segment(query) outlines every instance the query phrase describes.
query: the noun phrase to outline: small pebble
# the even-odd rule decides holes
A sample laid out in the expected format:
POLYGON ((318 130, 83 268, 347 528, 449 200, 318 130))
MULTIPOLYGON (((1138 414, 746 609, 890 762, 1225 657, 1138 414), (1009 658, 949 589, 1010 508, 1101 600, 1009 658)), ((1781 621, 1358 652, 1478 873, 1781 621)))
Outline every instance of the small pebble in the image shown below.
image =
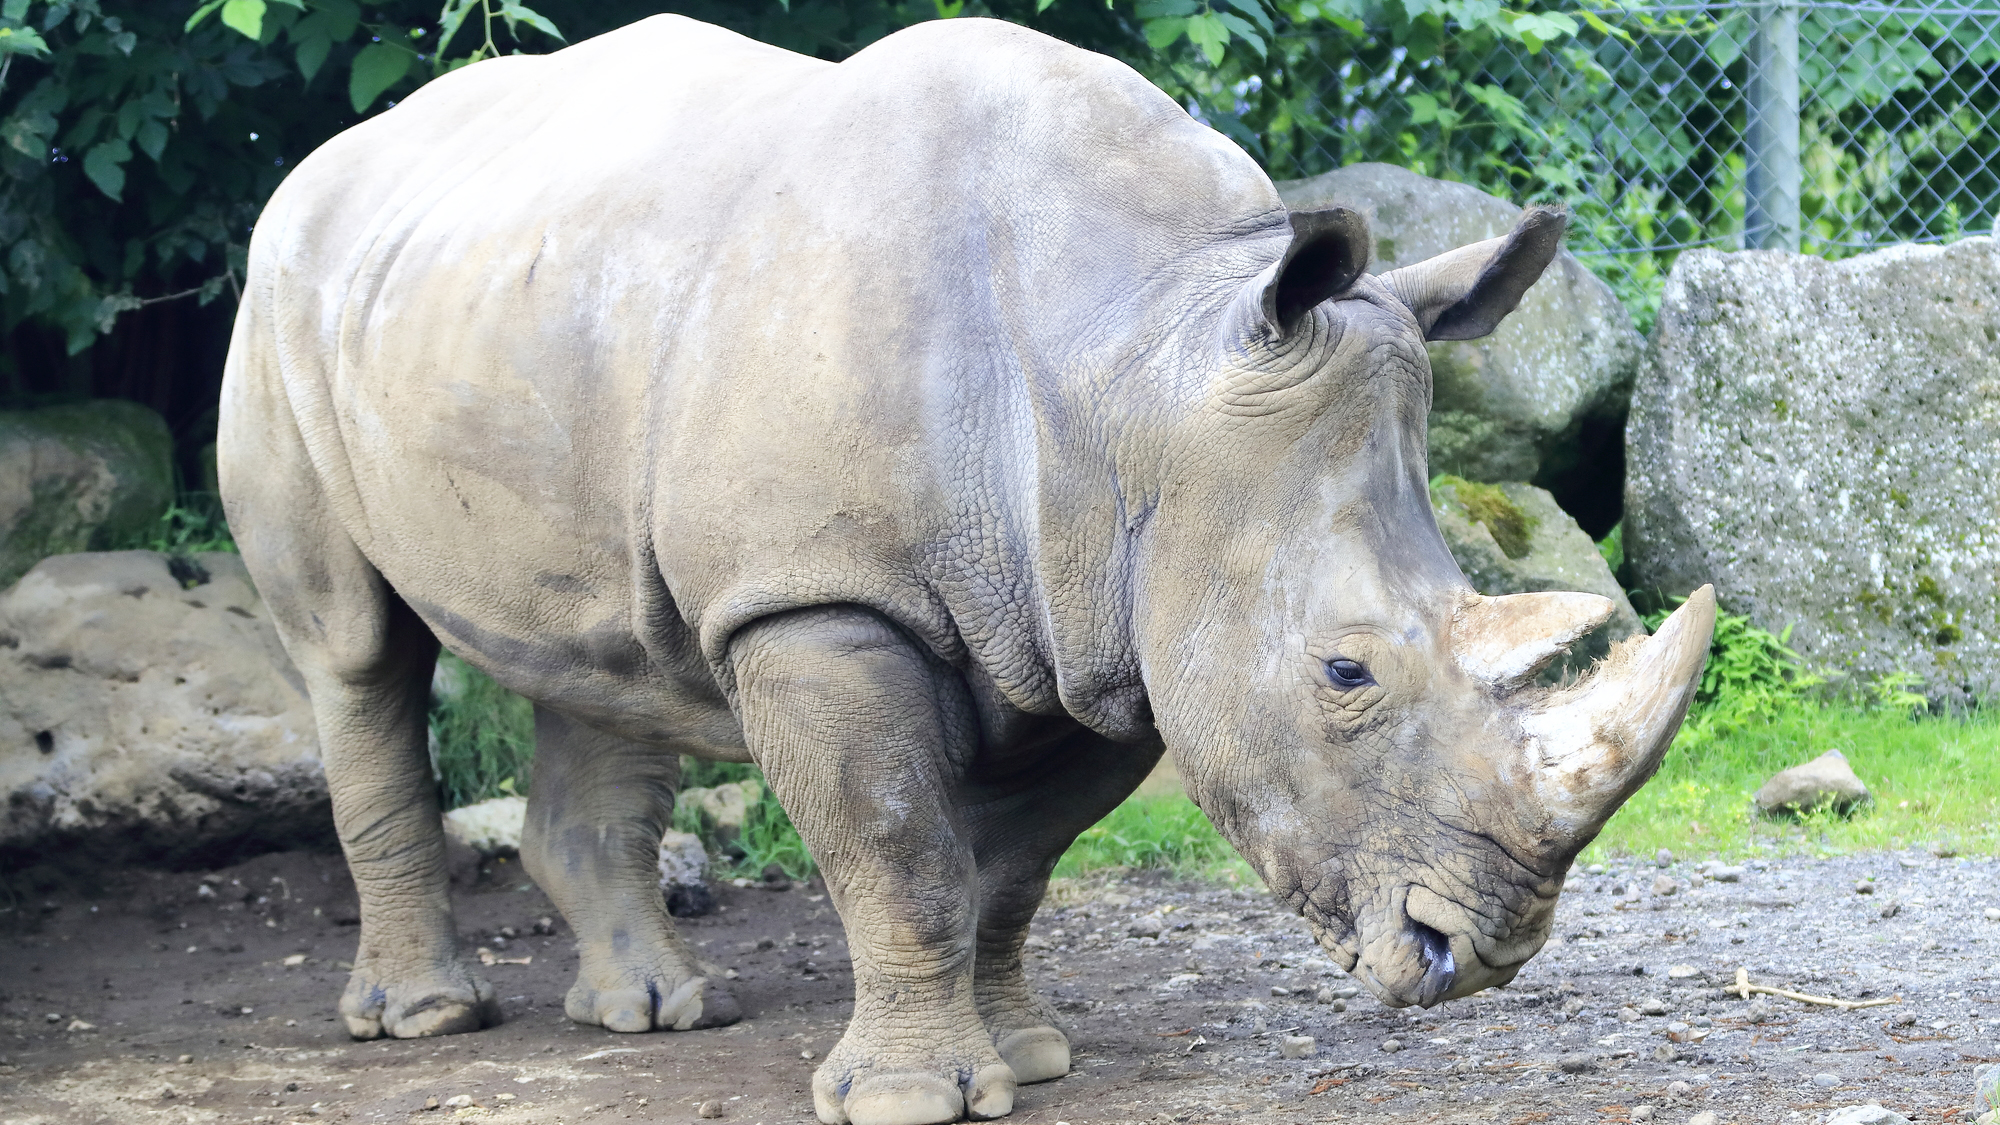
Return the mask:
POLYGON ((1286 1059, 1297 1059, 1309 1057, 1315 1053, 1316 1045, 1315 1039, 1309 1036, 1283 1035, 1279 1042, 1279 1054, 1286 1059))
POLYGON ((551 916, 542 916, 537 918, 533 925, 533 933, 540 935, 547 935, 555 932, 555 923, 551 916))
POLYGON ((1158 938, 1166 928, 1165 919, 1160 915, 1155 913, 1135 919, 1129 926, 1127 931, 1129 936, 1144 938, 1158 938))
POLYGON ((1911 1125, 1909 1119, 1878 1104, 1844 1106, 1835 1111, 1827 1120, 1826 1125, 1911 1125))
POLYGON ((1707 874, 1707 878, 1713 881, 1724 883, 1739 883, 1745 875, 1745 868, 1738 866, 1725 866, 1711 869, 1707 874))
POLYGON ((1692 1094, 1693 1088, 1687 1081, 1677 1080, 1668 1084, 1666 1091, 1669 1097, 1683 1098, 1692 1094))
POLYGON ((1597 1065, 1595 1058, 1586 1053, 1575 1053, 1562 1056, 1558 1061, 1558 1067, 1563 1073, 1576 1074, 1588 1073, 1595 1070, 1597 1065))
POLYGON ((1400 1040, 1394 1038, 1390 1038, 1383 1041, 1380 1046, 1381 1050, 1386 1053, 1394 1053, 1399 1051, 1404 1047, 1400 1040))
POLYGON ((1686 964, 1675 964, 1668 969, 1668 976, 1672 979, 1689 979, 1699 975, 1699 971, 1695 966, 1686 964))
POLYGON ((1660 848, 1656 854, 1655 860, 1658 866, 1664 868, 1669 866, 1673 861, 1673 855, 1667 848, 1660 848))
POLYGON ((1810 1082, 1817 1087, 1825 1089, 1831 1089, 1841 1085, 1838 1076, 1823 1072, 1813 1076, 1810 1082))
POLYGON ((178 1057, 177 1061, 182 1064, 188 1064, 194 1062, 194 1057, 190 1054, 183 1054, 178 1057))
POLYGON ((427 1111, 437 1110, 440 1106, 439 1099, 433 1095, 426 1098, 423 1107, 427 1111))
POLYGON ((1709 1111, 1704 1111, 1691 1116, 1687 1125, 1718 1125, 1719 1118, 1716 1113, 1709 1111))
POLYGON ((1761 998, 1751 1002, 1746 1011, 1746 1018, 1753 1023, 1763 1023, 1771 1018, 1773 1011, 1769 1003, 1761 998))
POLYGON ((1630 1112, 1631 1121, 1637 1123, 1653 1122, 1656 1112, 1655 1107, 1648 1104, 1641 1104, 1633 1107, 1630 1112))
POLYGON ((1628 1006, 1620 1009, 1616 1017, 1622 1022, 1629 1023, 1637 1022, 1642 1018, 1639 1012, 1633 1008, 1628 1006))
POLYGON ((1655 878, 1652 887, 1653 893, 1657 896, 1671 896, 1677 893, 1680 888, 1679 883, 1671 876, 1663 873, 1655 878))
POLYGON ((1919 1017, 1913 1010, 1903 1009, 1892 1014, 1889 1021, 1892 1026, 1899 1027, 1910 1027, 1917 1023, 1919 1017))
POLYGON ((444 1108, 451 1109, 457 1109, 469 1107, 474 1103, 471 1095, 461 1094, 448 1098, 442 1103, 444 1108))
POLYGON ((724 1116, 724 1104, 719 1101, 708 1101, 700 1103, 697 1109, 697 1116, 706 1119, 718 1119, 724 1116))
POLYGON ((1272 997, 1287 997, 1291 995, 1291 990, 1284 986, 1274 985, 1270 987, 1270 993, 1272 997))
POLYGON ((1856 894, 1865 895, 1872 895, 1875 891, 1875 884, 1871 881, 1863 880, 1855 883, 1854 890, 1856 894))
POLYGON ((801 1058, 809 1061, 816 1058, 815 1052, 810 1049, 803 1049, 800 1053, 801 1058))
POLYGON ((1884 919, 1894 918, 1901 910, 1901 903, 1897 901, 1891 901, 1880 907, 1879 916, 1884 919))
POLYGON ((1648 997, 1640 1001, 1637 1006, 1640 1013, 1650 1016, 1662 1016, 1668 1013, 1669 1008, 1666 1002, 1658 997, 1648 997))
POLYGON ((1984 909, 1983 914, 1984 918, 1989 921, 2000 921, 2000 908, 1989 907, 1984 909))
POLYGON ((1654 1048, 1650 1055, 1656 1062, 1671 1062, 1677 1055, 1676 1049, 1670 1044, 1663 1043, 1654 1048))

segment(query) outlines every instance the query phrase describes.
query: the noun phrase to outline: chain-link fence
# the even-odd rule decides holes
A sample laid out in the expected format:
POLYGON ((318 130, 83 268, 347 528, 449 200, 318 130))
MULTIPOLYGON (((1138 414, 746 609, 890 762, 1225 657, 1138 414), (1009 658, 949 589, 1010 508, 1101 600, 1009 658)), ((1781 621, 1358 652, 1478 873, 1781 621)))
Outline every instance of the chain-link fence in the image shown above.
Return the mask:
POLYGON ((1357 25, 1340 37, 1289 35, 1273 46, 1283 56, 1290 101, 1254 138, 1276 177, 1302 176, 1362 160, 1385 160, 1518 198, 1567 200, 1577 213, 1570 245, 1608 273, 1657 275, 1680 249, 1697 246, 1786 246, 1835 257, 1900 241, 1941 241, 1990 229, 2000 214, 2000 4, 1776 2, 1600 8, 1535 49, 1508 39, 1417 52, 1357 25))

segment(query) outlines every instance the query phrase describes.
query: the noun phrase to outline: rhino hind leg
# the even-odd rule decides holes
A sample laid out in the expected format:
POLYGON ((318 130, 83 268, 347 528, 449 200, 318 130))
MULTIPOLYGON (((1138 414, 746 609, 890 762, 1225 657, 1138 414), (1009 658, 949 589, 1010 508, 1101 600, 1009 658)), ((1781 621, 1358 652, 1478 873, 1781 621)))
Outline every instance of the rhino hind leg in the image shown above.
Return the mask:
POLYGON ((814 1109, 826 1125, 933 1125, 962 1117, 993 1118, 1012 1112, 1016 1080, 995 1049, 972 996, 977 923, 975 857, 950 801, 947 778, 960 777, 977 744, 976 729, 963 685, 951 670, 881 617, 855 606, 776 614, 739 631, 729 649, 748 746, 817 859, 847 931, 855 978, 855 1011, 846 1032, 814 1074, 814 1109))
POLYGON ((269 350, 260 346, 256 326, 267 310, 247 299, 220 417, 219 465, 231 529, 275 627, 309 694, 337 830, 358 891, 361 925, 352 973, 338 1006, 347 1030, 357 1038, 432 1036, 477 1030, 501 1020, 493 990, 460 954, 449 901, 442 822, 427 749, 429 683, 438 650, 436 639, 343 530, 302 440, 269 350))
POLYGON ((1044 755, 1045 768, 1025 787, 1017 779, 1005 792, 988 795, 971 786, 960 814, 974 840, 981 888, 975 992, 978 1008, 1000 1054, 1024 1085, 1066 1076, 1070 1068, 1070 1046, 1047 1002, 1037 995, 1026 977, 1022 950, 1056 861, 1081 832, 1100 819, 1134 790, 1158 760, 1161 747, 1122 745, 1081 730, 1044 755))
POLYGON ((579 975, 566 999, 565 1012, 572 1020, 621 1032, 709 1028, 737 1022, 741 1013, 733 996, 721 986, 719 970, 704 964, 678 934, 661 895, 657 865, 659 841, 670 816, 679 773, 678 755, 670 749, 626 741, 591 729, 538 705, 535 710, 536 754, 522 849, 523 865, 563 913, 577 939, 579 975))

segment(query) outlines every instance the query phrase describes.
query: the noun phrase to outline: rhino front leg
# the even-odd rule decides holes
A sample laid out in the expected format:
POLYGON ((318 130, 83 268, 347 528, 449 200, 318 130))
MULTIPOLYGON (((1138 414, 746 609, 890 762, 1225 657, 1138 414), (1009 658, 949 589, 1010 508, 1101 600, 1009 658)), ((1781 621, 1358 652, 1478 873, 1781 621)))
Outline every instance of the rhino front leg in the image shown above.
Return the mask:
POLYGON ((957 776, 972 753, 975 736, 968 703, 958 678, 884 619, 858 607, 839 607, 781 614, 749 626, 733 640, 730 652, 748 746, 818 862, 848 934, 855 977, 855 1009, 846 1033, 814 1075, 815 1109, 827 1125, 919 1125, 1004 1115, 1012 1110, 1015 1078, 995 1050, 974 1002, 976 876, 972 849, 955 821, 945 778, 957 776))
POLYGON ((576 935, 580 961, 578 976, 566 999, 566 1014, 575 1021, 621 1032, 707 1028, 736 1022, 741 1013, 733 997, 713 980, 678 934, 659 890, 657 853, 680 774, 678 755, 669 749, 626 741, 591 729, 538 705, 535 710, 536 754, 521 856, 529 873, 559 907, 576 935))
POLYGON ((1160 744, 1123 745, 1082 730, 1046 755, 1040 777, 1003 795, 987 795, 971 786, 962 816, 974 840, 981 888, 975 994, 979 1010, 1000 1054, 1022 1084, 1047 1081, 1069 1073, 1070 1047, 1046 1002, 1035 993, 1025 974, 1023 947, 1057 861, 1076 837, 1130 794, 1159 760, 1160 744))

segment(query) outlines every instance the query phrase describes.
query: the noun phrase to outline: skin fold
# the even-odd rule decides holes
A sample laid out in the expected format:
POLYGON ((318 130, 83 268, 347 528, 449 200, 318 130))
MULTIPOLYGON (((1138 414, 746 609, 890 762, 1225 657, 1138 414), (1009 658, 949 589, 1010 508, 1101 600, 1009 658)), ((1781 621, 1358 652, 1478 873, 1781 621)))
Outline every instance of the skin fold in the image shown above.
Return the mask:
POLYGON ((1017 1085, 1067 1073, 1069 1044, 1024 978, 1020 949, 1057 857, 1171 751, 1194 799, 1345 965, 1389 1004, 1430 1004, 1508 980, 1542 944, 1569 859, 1657 765, 1699 673, 1714 601, 1699 592, 1654 640, 1630 642, 1582 683, 1537 688, 1533 674, 1609 612, 1590 595, 1476 596, 1433 524, 1426 489, 1427 340, 1490 332, 1556 253, 1564 217, 1534 209, 1513 234, 1376 278, 1361 218, 1343 209, 1289 215, 1255 163, 1123 65, 993 20, 924 23, 833 66, 664 15, 548 56, 500 58, 455 72, 324 146, 286 179, 257 226, 225 380, 217 459, 232 530, 312 698, 338 827, 362 898, 361 946, 339 1011, 357 1038, 470 1032, 497 1020, 492 993, 455 946, 425 736, 428 676, 441 643, 535 703, 537 752, 522 859, 575 930, 581 961, 568 1015, 618 1031, 702 1029, 739 1018, 718 978, 674 932, 652 872, 683 755, 759 764, 823 870, 855 960, 855 1015, 814 1078, 821 1121, 910 1125, 1007 1114, 1017 1085))

